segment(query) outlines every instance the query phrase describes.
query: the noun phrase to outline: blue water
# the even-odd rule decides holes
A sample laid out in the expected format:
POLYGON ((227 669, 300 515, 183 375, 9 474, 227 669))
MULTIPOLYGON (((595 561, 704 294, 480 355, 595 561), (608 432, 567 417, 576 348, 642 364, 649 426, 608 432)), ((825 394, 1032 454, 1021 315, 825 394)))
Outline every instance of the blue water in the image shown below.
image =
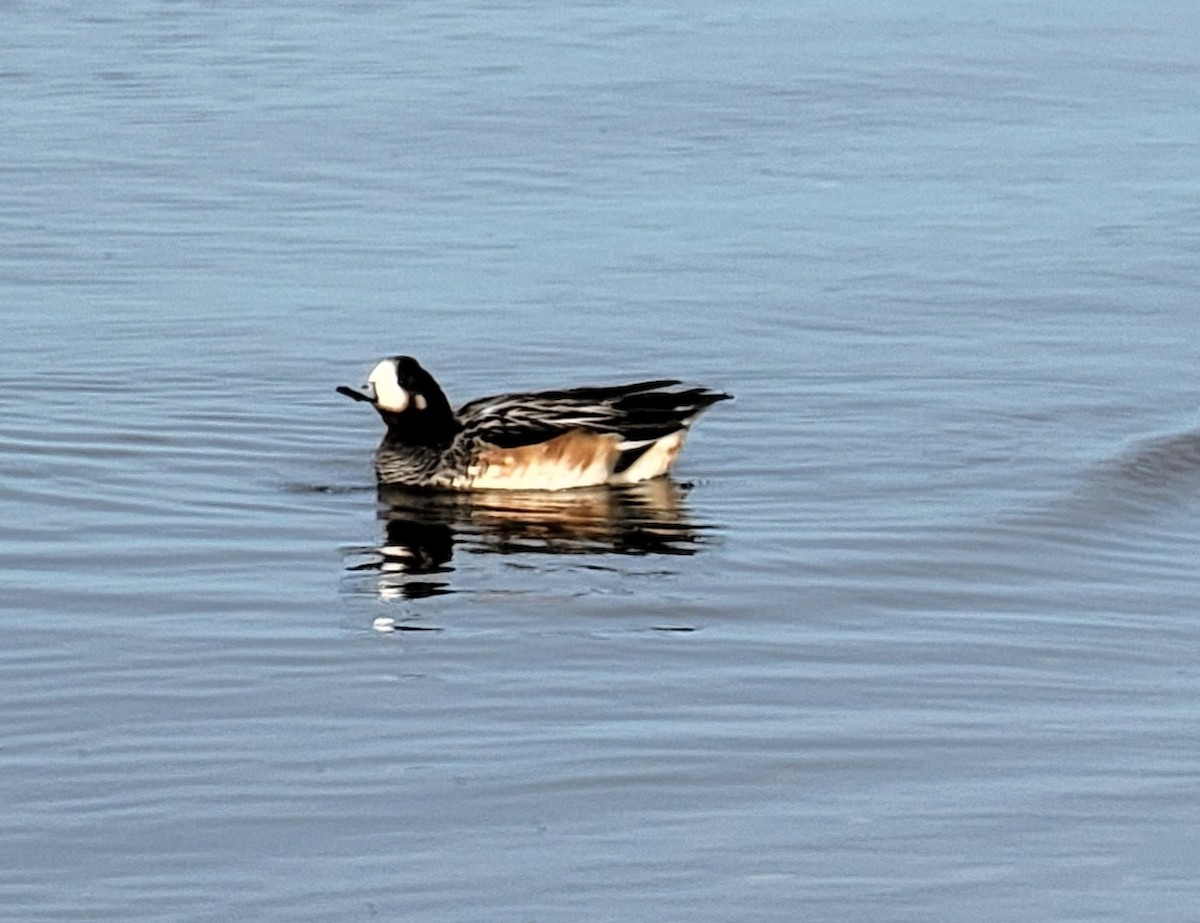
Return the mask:
POLYGON ((1200 183, 1199 12, 1175 3, 641 4, 144 3, 119 5, 0 3, 0 691, 0 918, 15 920, 874 920, 1194 920, 1197 877, 1200 552, 1200 183), (630 494, 435 502, 376 494, 369 460, 380 430, 369 411, 333 393, 398 351, 419 357, 458 402, 490 392, 671 376, 735 393, 697 423, 673 481, 630 494))

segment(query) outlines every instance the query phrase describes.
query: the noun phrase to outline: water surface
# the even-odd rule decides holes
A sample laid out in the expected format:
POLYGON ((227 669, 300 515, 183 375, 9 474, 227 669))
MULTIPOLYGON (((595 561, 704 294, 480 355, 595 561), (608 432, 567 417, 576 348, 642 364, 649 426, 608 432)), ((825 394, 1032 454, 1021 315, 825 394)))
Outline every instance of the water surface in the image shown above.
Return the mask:
POLYGON ((1200 895, 1196 874, 1200 440, 1195 369, 1200 366, 1197 16, 1176 4, 880 4, 650 6, 336 3, 233 6, 139 2, 111 10, 15 3, 0 6, 0 316, 0 571, 4 715, 0 754, 0 906, 12 920, 1047 920, 1191 920, 1200 895), (378 422, 333 391, 396 351, 418 356, 458 401, 498 391, 672 376, 734 392, 696 425, 674 480, 621 494, 441 500, 375 492, 369 463, 378 422))

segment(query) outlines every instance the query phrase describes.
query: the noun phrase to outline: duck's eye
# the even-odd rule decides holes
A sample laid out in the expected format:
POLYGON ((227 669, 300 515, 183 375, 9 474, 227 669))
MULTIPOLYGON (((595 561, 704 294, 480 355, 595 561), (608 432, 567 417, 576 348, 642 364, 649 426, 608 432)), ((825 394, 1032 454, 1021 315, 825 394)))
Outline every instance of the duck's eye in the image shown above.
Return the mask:
POLYGON ((424 411, 428 405, 426 398, 420 393, 413 394, 413 404, 418 411, 424 411))

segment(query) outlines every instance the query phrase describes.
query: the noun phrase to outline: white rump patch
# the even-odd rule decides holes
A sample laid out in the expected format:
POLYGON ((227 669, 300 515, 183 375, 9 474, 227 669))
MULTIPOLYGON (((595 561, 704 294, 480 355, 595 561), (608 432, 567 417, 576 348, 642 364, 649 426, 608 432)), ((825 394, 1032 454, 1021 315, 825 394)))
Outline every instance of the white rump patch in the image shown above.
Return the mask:
POLYGON ((668 472, 677 457, 682 446, 685 434, 685 430, 680 430, 655 440, 653 445, 644 452, 635 462, 622 472, 613 476, 609 482, 616 484, 631 484, 660 476, 668 472))

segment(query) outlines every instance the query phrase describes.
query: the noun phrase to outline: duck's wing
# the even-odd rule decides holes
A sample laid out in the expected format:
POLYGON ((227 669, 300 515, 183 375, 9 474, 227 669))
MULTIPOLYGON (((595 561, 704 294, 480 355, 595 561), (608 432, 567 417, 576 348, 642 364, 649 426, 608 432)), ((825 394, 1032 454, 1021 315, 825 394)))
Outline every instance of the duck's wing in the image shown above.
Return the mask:
POLYGON ((620 437, 621 447, 655 440, 684 428, 704 409, 718 401, 728 399, 730 395, 698 387, 670 390, 681 383, 676 380, 652 380, 611 387, 593 387, 499 395, 478 399, 462 406, 456 414, 466 436, 503 448, 512 448, 540 443, 570 432, 613 434, 620 437))

